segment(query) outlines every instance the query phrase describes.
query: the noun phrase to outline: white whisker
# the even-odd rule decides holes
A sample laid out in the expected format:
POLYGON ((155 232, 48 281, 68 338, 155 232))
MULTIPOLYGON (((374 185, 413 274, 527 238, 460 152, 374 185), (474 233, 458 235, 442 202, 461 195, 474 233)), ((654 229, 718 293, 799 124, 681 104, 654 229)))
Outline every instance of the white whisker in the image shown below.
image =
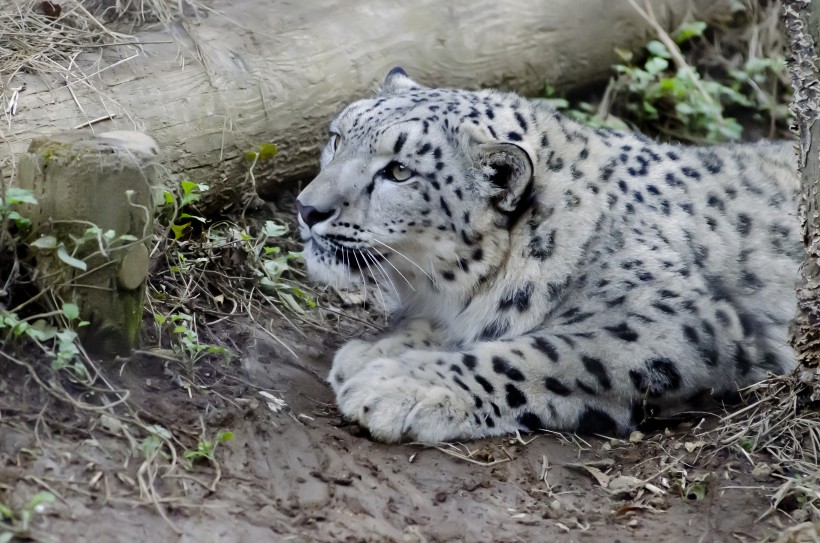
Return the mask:
MULTIPOLYGON (((375 264, 382 274, 389 282, 397 296, 399 296, 399 293, 392 279, 387 271, 383 266, 368 249, 365 254, 370 257, 371 261, 375 264)), ((411 290, 412 289, 412 285, 410 285, 411 290)))
POLYGON ((352 282, 351 272, 350 271, 351 265, 349 256, 349 251, 343 248, 342 249, 342 260, 345 265, 346 272, 348 281, 352 282))
POLYGON ((352 251, 357 264, 358 269, 362 278, 363 288, 363 295, 366 303, 367 299, 367 281, 357 255, 355 251, 349 248, 348 251, 352 251))
MULTIPOLYGON (((412 284, 402 272, 391 262, 390 262, 388 258, 382 255, 379 256, 383 256, 385 262, 391 266, 401 277, 407 284, 411 290, 415 292, 415 288, 412 284)), ((398 294, 397 288, 393 285, 395 291, 398 294)), ((377 261, 374 256, 374 261, 377 261)), ((379 265, 384 270, 383 266, 379 265)), ((392 284, 392 279, 391 282, 392 284)))
POLYGON ((433 277, 428 273, 418 264, 414 261, 402 253, 391 247, 385 243, 374 238, 373 241, 382 245, 388 249, 394 252, 399 256, 403 258, 420 270, 431 282, 435 283, 433 277))
POLYGON ((383 293, 381 288, 379 282, 375 276, 371 267, 367 260, 365 253, 360 250, 358 251, 366 265, 375 284, 382 301, 382 306, 385 311, 387 307, 386 300, 383 293))
MULTIPOLYGON (((387 279, 389 282, 390 278, 385 275, 384 270, 379 266, 377 261, 373 257, 368 248, 358 250, 360 255, 364 257, 368 263, 372 263, 377 266, 376 269, 381 277, 387 279)), ((371 270, 371 274, 376 281, 376 278, 371 270)))

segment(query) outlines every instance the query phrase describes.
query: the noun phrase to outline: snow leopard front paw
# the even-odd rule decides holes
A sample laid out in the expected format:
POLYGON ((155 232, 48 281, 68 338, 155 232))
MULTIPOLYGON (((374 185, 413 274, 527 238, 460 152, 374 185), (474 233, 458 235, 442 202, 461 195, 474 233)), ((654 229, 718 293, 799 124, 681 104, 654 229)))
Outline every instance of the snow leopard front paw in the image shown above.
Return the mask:
POLYGON ((373 349, 374 343, 361 340, 352 340, 346 344, 335 354, 330 372, 328 376, 328 380, 334 392, 338 394, 341 387, 349 378, 357 374, 364 365, 374 358, 369 354, 373 349))
POLYGON ((344 417, 366 427, 374 439, 386 442, 396 442, 404 440, 426 442, 438 442, 463 438, 477 437, 473 416, 474 405, 470 396, 463 391, 450 388, 446 382, 430 379, 411 371, 407 360, 392 358, 380 358, 367 363, 363 369, 344 383, 337 392, 337 403, 344 417))
POLYGON ((410 322, 407 328, 399 332, 392 334, 377 341, 371 342, 360 340, 353 340, 344 345, 335 355, 328 379, 333 389, 337 394, 344 383, 357 374, 367 364, 378 358, 395 357, 408 350, 433 346, 431 339, 433 335, 432 328, 428 321, 419 319, 410 322))

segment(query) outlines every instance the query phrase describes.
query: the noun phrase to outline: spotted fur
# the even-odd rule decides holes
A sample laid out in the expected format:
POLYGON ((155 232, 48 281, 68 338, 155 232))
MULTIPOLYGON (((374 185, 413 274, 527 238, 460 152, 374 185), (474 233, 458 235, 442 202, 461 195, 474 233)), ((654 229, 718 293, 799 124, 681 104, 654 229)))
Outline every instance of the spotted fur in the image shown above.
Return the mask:
POLYGON ((383 441, 416 440, 432 442, 511 433, 516 430, 548 429, 622 435, 652 416, 687 410, 733 393, 770 373, 788 372, 796 363, 787 343, 787 327, 795 307, 793 288, 802 251, 795 216, 795 163, 790 142, 696 148, 661 144, 639 134, 586 128, 535 102, 501 92, 424 88, 394 68, 375 97, 350 104, 331 124, 331 141, 323 152, 321 173, 297 198, 309 272, 324 283, 342 283, 372 276, 389 301, 400 325, 375 343, 354 340, 337 352, 329 378, 342 413, 383 441))

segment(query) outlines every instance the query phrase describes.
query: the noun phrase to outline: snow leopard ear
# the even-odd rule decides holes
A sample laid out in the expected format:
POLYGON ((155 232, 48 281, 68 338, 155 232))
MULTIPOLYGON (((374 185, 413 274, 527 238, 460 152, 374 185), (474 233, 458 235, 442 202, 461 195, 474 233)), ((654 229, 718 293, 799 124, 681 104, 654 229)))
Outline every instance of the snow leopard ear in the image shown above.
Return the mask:
POLYGON ((531 203, 533 188, 533 162, 528 152, 523 148, 515 144, 509 143, 494 142, 479 144, 478 149, 478 159, 481 171, 490 184, 499 190, 493 200, 496 207, 503 213, 510 215, 520 215, 531 203))
POLYGON ((411 79, 403 68, 397 66, 391 69, 386 75, 382 86, 378 93, 381 96, 385 96, 396 95, 415 90, 420 90, 425 88, 411 79))

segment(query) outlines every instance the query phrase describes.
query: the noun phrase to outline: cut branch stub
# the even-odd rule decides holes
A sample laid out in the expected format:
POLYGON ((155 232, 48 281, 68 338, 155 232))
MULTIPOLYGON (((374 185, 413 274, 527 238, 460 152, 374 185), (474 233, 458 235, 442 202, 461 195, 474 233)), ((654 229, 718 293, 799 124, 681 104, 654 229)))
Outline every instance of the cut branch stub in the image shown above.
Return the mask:
POLYGON ((24 210, 32 222, 32 236, 29 242, 35 251, 38 288, 51 291, 56 306, 70 301, 80 307, 80 319, 90 323, 77 331, 85 348, 98 354, 127 353, 138 344, 148 266, 148 247, 153 227, 154 209, 152 188, 156 185, 158 150, 153 139, 139 132, 110 132, 97 135, 77 131, 34 140, 26 154, 21 156, 18 179, 21 187, 33 191, 38 203, 24 210))

